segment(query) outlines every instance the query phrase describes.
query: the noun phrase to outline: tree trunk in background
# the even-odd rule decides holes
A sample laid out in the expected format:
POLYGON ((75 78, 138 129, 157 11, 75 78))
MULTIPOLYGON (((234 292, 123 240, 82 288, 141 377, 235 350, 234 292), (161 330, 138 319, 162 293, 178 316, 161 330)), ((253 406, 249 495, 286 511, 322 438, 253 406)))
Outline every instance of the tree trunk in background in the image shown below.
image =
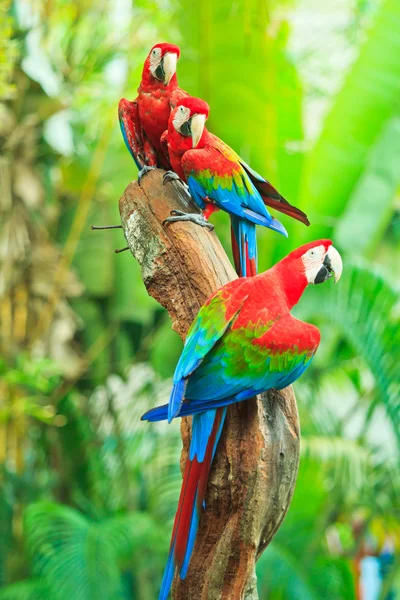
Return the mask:
MULTIPOLYGON (((272 390, 256 399, 229 406, 226 421, 211 471, 206 498, 206 510, 201 517, 199 529, 187 577, 183 582, 176 575, 172 595, 175 600, 254 600, 258 598, 256 586, 255 563, 278 529, 287 511, 294 491, 299 461, 299 425, 297 407, 293 391, 291 387, 279 392, 272 390)), ((219 287, 237 277, 215 233, 190 223, 184 222, 162 225, 163 220, 175 209, 191 212, 198 211, 179 182, 162 184, 162 171, 156 169, 145 176, 140 185, 135 181, 129 185, 120 201, 121 220, 130 250, 141 265, 143 280, 150 295, 166 308, 172 320, 172 326, 184 340, 191 323, 204 301, 219 287)), ((181 427, 183 446, 181 468, 185 465, 190 439, 190 419, 184 418, 181 427)))

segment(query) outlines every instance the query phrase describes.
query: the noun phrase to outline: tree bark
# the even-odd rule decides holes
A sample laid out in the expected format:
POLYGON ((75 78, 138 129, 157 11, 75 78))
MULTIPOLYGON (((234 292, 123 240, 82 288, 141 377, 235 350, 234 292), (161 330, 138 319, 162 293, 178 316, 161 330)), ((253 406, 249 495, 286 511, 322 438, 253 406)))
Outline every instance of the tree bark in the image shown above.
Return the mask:
MULTIPOLYGON (((255 399, 229 406, 226 421, 211 471, 206 498, 206 509, 201 518, 199 529, 187 577, 183 582, 175 575, 172 596, 176 600, 257 600, 255 562, 276 533, 287 511, 294 491, 299 461, 299 423, 296 403, 292 387, 281 391, 271 390, 255 399)), ((163 171, 155 170, 144 176, 140 186, 136 181, 129 185, 120 201, 121 220, 129 248, 141 266, 143 280, 150 295, 166 308, 172 320, 172 326, 184 340, 193 319, 204 302, 217 288, 237 277, 215 233, 188 222, 180 222, 163 225, 171 210, 198 211, 179 181, 163 185, 162 178, 163 171)), ((181 467, 185 465, 190 439, 190 419, 182 419, 181 431, 183 443, 181 467)))

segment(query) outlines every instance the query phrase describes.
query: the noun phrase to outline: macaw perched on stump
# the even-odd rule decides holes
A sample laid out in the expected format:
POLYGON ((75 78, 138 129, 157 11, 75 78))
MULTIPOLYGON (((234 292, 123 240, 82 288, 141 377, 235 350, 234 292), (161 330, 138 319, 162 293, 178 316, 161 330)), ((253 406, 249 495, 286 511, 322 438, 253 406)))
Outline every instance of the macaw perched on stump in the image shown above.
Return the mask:
POLYGON ((309 222, 304 212, 288 203, 272 185, 248 165, 225 143, 206 129, 205 122, 209 113, 209 105, 201 99, 186 96, 180 100, 170 115, 168 129, 162 136, 162 144, 167 145, 170 163, 175 173, 168 173, 165 177, 165 181, 179 177, 187 183, 192 197, 203 212, 203 219, 201 215, 181 214, 171 217, 167 221, 191 220, 201 225, 206 225, 206 220, 212 212, 221 209, 229 213, 231 218, 232 246, 236 270, 240 276, 257 275, 256 225, 261 225, 287 236, 286 230, 281 223, 270 215, 267 206, 273 208, 298 220, 309 226, 309 222))
POLYGON ((163 133, 167 129, 170 112, 180 99, 188 94, 179 88, 176 75, 176 67, 180 54, 180 48, 175 45, 164 43, 154 45, 145 61, 137 98, 132 102, 125 99, 120 100, 118 110, 121 129, 125 142, 138 168, 146 172, 148 167, 157 167, 169 169, 170 165, 167 158, 162 151, 160 139, 163 133))
POLYGON ((300 299, 308 284, 322 283, 334 275, 336 283, 342 274, 342 259, 330 240, 319 240, 298 248, 266 272, 253 277, 237 279, 225 285, 212 295, 201 308, 188 333, 184 348, 175 371, 169 404, 148 411, 141 419, 149 421, 170 420, 177 417, 193 415, 191 443, 183 477, 181 492, 173 529, 169 554, 160 592, 159 600, 167 599, 176 568, 183 580, 186 576, 204 503, 210 469, 223 426, 228 405, 251 398, 271 388, 282 389, 293 383, 308 368, 320 342, 320 333, 317 327, 294 318, 290 312, 300 299))

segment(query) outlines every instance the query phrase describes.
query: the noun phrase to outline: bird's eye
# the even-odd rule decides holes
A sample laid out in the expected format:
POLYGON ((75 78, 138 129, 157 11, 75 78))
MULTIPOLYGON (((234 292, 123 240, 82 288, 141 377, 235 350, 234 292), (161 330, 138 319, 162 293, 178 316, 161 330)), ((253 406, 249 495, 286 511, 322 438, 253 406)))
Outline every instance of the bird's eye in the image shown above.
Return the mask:
POLYGON ((153 56, 157 55, 156 54, 156 52, 155 48, 152 52, 153 56))
POLYGON ((314 250, 311 250, 310 252, 310 256, 314 256, 315 253, 314 250))

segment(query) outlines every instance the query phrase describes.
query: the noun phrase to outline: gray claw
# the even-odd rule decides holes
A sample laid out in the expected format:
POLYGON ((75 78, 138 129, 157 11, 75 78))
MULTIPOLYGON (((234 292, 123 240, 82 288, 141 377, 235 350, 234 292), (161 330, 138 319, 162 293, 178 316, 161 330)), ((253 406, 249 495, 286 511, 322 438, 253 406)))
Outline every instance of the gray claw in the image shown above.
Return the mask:
POLYGON ((209 229, 210 231, 214 229, 214 226, 204 218, 202 214, 185 213, 181 211, 177 210, 172 210, 171 213, 172 216, 168 218, 163 221, 163 225, 169 223, 186 221, 191 222, 202 227, 209 229))
POLYGON ((174 171, 168 170, 170 171, 165 172, 163 176, 163 183, 164 185, 172 181, 181 181, 180 177, 174 171))
POLYGON ((188 194, 189 192, 189 188, 187 184, 173 171, 170 170, 165 173, 163 177, 163 185, 164 185, 170 182, 177 181, 181 183, 181 184, 187 192, 188 194))
POLYGON ((151 166, 144 166, 138 173, 138 181, 139 185, 140 185, 142 178, 151 171, 155 169, 155 167, 151 166))

